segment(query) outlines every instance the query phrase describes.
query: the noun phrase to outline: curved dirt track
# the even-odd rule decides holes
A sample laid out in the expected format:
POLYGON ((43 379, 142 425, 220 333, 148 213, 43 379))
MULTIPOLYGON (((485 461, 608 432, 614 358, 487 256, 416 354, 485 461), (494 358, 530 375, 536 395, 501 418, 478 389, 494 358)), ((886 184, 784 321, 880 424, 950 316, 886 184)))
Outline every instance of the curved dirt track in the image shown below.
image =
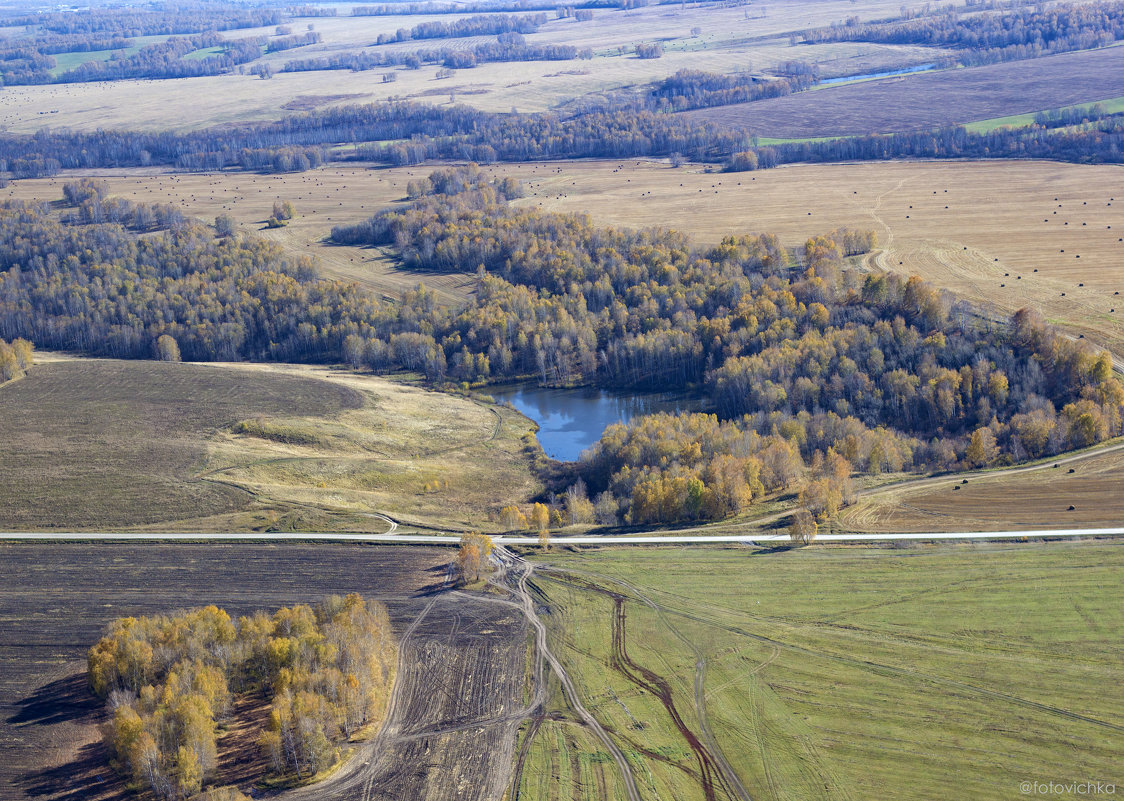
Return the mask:
POLYGON ((287 801, 363 801, 411 799, 430 801, 490 801, 504 795, 513 762, 516 731, 528 712, 521 702, 524 686, 526 623, 513 607, 489 603, 490 599, 459 592, 438 591, 400 637, 398 672, 386 720, 376 737, 360 746, 343 767, 322 782, 279 796, 287 801))

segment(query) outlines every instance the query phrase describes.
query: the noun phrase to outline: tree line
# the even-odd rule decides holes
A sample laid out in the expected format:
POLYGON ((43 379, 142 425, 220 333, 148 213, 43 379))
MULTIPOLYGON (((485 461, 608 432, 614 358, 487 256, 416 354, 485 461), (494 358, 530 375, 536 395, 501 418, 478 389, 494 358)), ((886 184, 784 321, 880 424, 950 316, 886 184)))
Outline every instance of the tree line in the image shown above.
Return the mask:
POLYGON ((1049 54, 1105 46, 1124 38, 1124 1, 1111 0, 1107 2, 1074 4, 1070 3, 1014 9, 996 13, 974 13, 962 15, 955 11, 923 16, 916 19, 863 23, 856 17, 849 19, 846 24, 806 31, 803 36, 805 42, 861 41, 951 48, 956 51, 955 62, 969 66, 1036 57, 1049 54))
MULTIPOLYGON (((783 163, 871 160, 906 157, 945 158, 1044 158, 1087 163, 1120 163, 1124 149, 1124 115, 1108 115, 1096 120, 1097 110, 1087 112, 1088 124, 1064 127, 1055 124, 973 133, 958 125, 929 131, 851 137, 758 147, 748 132, 669 114, 623 109, 590 112, 569 116, 554 112, 535 114, 496 114, 459 106, 450 107, 400 101, 360 106, 345 106, 289 116, 275 122, 211 128, 189 133, 109 131, 80 132, 42 131, 32 135, 0 135, 0 168, 17 177, 40 177, 67 168, 142 166, 164 164, 192 170, 218 170, 248 164, 254 170, 272 161, 271 156, 254 151, 303 149, 309 166, 315 166, 314 151, 334 159, 405 165, 436 159, 484 162, 588 158, 663 157, 677 156, 703 162, 732 164, 735 155, 753 152, 753 160, 740 159, 737 168, 769 168, 783 163), (327 145, 357 143, 354 149, 326 154, 327 145)), ((301 169, 305 162, 289 158, 290 168, 301 169)))
POLYGON ((266 53, 278 52, 310 45, 321 43, 323 36, 318 32, 310 31, 303 34, 299 34, 277 38, 272 38, 266 41, 266 53))
POLYGON ((225 40, 219 33, 209 32, 187 37, 172 37, 164 42, 145 46, 136 53, 127 57, 84 63, 58 76, 54 82, 73 82, 105 81, 142 78, 163 79, 206 76, 228 73, 236 66, 261 57, 263 40, 259 38, 225 40), (184 58, 189 54, 200 50, 222 46, 222 52, 199 58, 184 58))
POLYGON ((1059 121, 1069 115, 1060 114, 1055 120, 1044 114, 1042 121, 1025 128, 1002 127, 988 132, 972 132, 961 126, 950 126, 932 130, 847 137, 818 141, 793 142, 751 149, 755 158, 747 162, 732 157, 726 161, 729 168, 767 168, 787 163, 799 163, 877 160, 900 158, 958 159, 1049 159, 1078 163, 1124 163, 1124 115, 1116 114, 1097 117, 1099 113, 1095 108, 1082 114, 1083 123, 1068 125, 1059 121))
POLYGON ((415 70, 425 64, 438 64, 455 69, 473 68, 479 63, 529 61, 554 61, 592 58, 592 49, 569 45, 549 44, 527 44, 520 34, 502 34, 494 42, 478 44, 469 49, 447 47, 409 51, 369 52, 349 52, 289 61, 283 65, 281 72, 294 72, 332 70, 364 71, 399 66, 415 70))
POLYGON ((376 41, 378 45, 404 41, 492 35, 514 32, 523 34, 532 33, 547 22, 547 15, 540 12, 535 14, 513 15, 478 15, 446 21, 422 22, 410 29, 400 28, 393 34, 385 33, 378 36, 376 41))
POLYGON ((117 619, 88 655, 88 677, 92 691, 105 700, 110 719, 103 738, 120 769, 161 801, 179 801, 194 796, 216 776, 218 724, 231 720, 234 698, 260 694, 272 700, 269 719, 258 740, 276 775, 311 776, 339 759, 336 744, 384 714, 395 667, 396 646, 384 606, 354 595, 329 597, 315 607, 297 605, 269 614, 258 612, 235 620, 215 605, 169 615, 117 619))

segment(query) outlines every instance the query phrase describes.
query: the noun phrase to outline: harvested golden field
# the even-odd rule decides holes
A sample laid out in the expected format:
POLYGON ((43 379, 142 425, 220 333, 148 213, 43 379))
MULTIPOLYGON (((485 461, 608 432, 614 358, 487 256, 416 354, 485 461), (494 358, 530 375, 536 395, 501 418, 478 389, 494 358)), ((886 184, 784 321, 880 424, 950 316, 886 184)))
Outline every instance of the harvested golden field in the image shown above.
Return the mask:
POLYGON ((841 513, 834 528, 845 531, 872 532, 987 531, 1016 529, 1116 527, 1124 517, 1124 495, 1120 491, 1124 469, 1124 450, 1115 448, 1082 460, 1048 462, 1040 469, 972 474, 967 482, 960 476, 934 479, 916 487, 890 488, 860 499, 854 506, 841 513))
MULTIPOLYGON (((180 131, 237 121, 274 119, 318 104, 369 102, 392 97, 447 104, 452 93, 458 101, 487 111, 543 111, 587 94, 659 80, 683 68, 717 72, 762 71, 789 60, 817 61, 824 75, 848 75, 931 60, 941 50, 855 42, 793 47, 788 33, 839 21, 855 15, 867 20, 898 14, 897 0, 828 1, 798 0, 762 8, 713 4, 688 8, 658 6, 629 10, 597 10, 591 23, 552 19, 537 32, 527 35, 527 43, 593 48, 594 59, 483 64, 447 79, 437 79, 435 64, 416 70, 389 68, 358 72, 343 70, 275 74, 271 80, 261 80, 248 72, 262 62, 278 70, 287 62, 349 53, 443 48, 467 49, 495 37, 426 40, 371 47, 378 35, 451 16, 336 17, 294 20, 293 29, 302 30, 310 23, 323 35, 323 43, 268 55, 246 66, 247 74, 168 80, 144 80, 8 87, 0 95, 0 129, 30 134, 46 125, 84 130, 115 128, 180 131), (666 53, 661 59, 638 59, 629 51, 639 42, 661 41, 666 53), (395 75, 394 82, 383 82, 383 72, 395 75), (174 86, 176 102, 167 102, 174 86)), ((228 38, 273 35, 271 28, 227 32, 228 38)))
POLYGON ((521 200, 555 212, 588 212, 598 223, 633 226, 664 226, 682 230, 701 243, 717 242, 724 235, 748 232, 772 232, 794 247, 810 236, 844 226, 876 230, 883 250, 872 259, 877 266, 921 277, 1005 315, 1026 305, 1038 308, 1051 321, 1118 351, 1124 350, 1124 293, 1124 260, 1124 169, 1118 166, 1090 166, 1028 161, 953 162, 900 162, 793 166, 750 173, 709 174, 694 168, 673 169, 664 163, 626 161, 532 167, 528 198, 521 200))
MULTIPOLYGON (((422 281, 446 303, 463 302, 475 283, 467 276, 422 274, 396 269, 391 259, 377 249, 332 246, 323 242, 334 225, 353 224, 396 202, 404 202, 408 180, 430 173, 430 167, 373 170, 366 167, 328 167, 299 174, 261 175, 250 173, 164 173, 154 170, 118 170, 90 172, 109 185, 111 194, 139 202, 172 204, 192 215, 211 223, 219 214, 229 214, 246 230, 277 242, 291 252, 316 257, 327 276, 359 284, 374 291, 397 297, 422 281), (298 215, 283 229, 264 229, 275 200, 287 200, 293 202, 298 215)), ((0 197, 24 200, 58 201, 62 196, 62 186, 75 175, 16 182, 0 192, 0 197)))
MULTIPOLYGON (((500 165, 487 168, 492 174, 523 179, 528 196, 517 202, 563 213, 589 213, 598 224, 640 227, 661 226, 682 230, 702 245, 732 234, 770 231, 792 246, 841 226, 876 229, 882 249, 872 260, 878 267, 918 275, 1004 315, 1031 304, 1055 323, 1120 352, 1124 350, 1124 293, 1124 253, 1124 168, 1110 165, 1088 166, 1039 161, 901 162, 790 166, 750 173, 711 173, 695 165, 676 169, 662 162, 632 160, 500 165)), ((102 171, 112 193, 133 200, 176 204, 204 220, 228 212, 248 230, 261 229, 275 199, 292 200, 299 215, 286 229, 258 231, 293 251, 319 258, 325 273, 395 297, 423 280, 445 303, 461 303, 473 289, 473 276, 413 273, 397 269, 387 254, 371 249, 332 246, 323 242, 334 225, 359 221, 392 203, 404 201, 406 182, 429 173, 431 166, 374 170, 360 166, 334 166, 298 175, 164 174, 140 171, 102 171)), ((58 200, 68 176, 12 183, 0 196, 20 199, 58 200)))
POLYGON ((387 530, 385 515, 459 529, 488 525, 488 513, 509 502, 524 502, 540 488, 530 471, 529 421, 513 411, 383 380, 325 369, 258 365, 212 365, 58 359, 35 365, 26 377, 0 387, 0 527, 7 530, 124 528, 150 530, 387 530))

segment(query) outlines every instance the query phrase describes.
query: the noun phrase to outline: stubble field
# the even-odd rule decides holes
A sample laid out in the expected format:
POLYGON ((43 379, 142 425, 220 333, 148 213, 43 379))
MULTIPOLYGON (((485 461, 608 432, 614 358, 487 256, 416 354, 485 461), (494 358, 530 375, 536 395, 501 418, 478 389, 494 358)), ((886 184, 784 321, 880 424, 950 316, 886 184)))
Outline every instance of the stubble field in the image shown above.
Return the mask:
POLYGON ((1070 462, 1063 458, 1045 461, 1040 469, 1029 470, 989 471, 971 474, 966 484, 960 475, 936 479, 918 486, 892 488, 860 498, 856 504, 843 511, 833 523, 833 530, 853 532, 898 532, 1020 530, 1050 528, 1116 528, 1124 517, 1124 496, 1119 491, 1124 473, 1124 453, 1119 445, 1110 446, 1090 456, 1070 462))

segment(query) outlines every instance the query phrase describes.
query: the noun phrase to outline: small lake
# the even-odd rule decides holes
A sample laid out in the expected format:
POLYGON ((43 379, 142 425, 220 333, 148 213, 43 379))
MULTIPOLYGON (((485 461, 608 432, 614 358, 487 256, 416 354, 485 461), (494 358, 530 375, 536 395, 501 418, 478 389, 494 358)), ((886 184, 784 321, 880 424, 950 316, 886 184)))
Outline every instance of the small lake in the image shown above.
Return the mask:
POLYGON ((707 409, 706 399, 667 394, 627 394, 589 388, 559 389, 523 385, 486 390, 498 402, 509 401, 517 410, 540 425, 537 437, 547 456, 564 461, 576 461, 582 451, 594 444, 607 426, 647 414, 703 411, 707 409))
POLYGON ((897 70, 848 76, 826 79, 819 81, 818 85, 830 85, 839 83, 898 76, 928 71, 935 68, 936 64, 923 64, 897 70))

